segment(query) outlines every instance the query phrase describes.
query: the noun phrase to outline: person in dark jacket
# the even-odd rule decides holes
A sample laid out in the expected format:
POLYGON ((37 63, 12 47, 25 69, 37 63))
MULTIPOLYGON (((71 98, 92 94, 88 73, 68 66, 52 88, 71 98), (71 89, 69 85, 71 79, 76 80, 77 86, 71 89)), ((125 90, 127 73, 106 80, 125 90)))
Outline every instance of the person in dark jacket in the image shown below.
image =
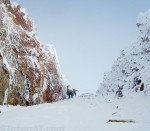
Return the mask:
POLYGON ((67 94, 69 99, 72 98, 73 98, 73 90, 74 89, 70 88, 69 84, 67 87, 67 94))

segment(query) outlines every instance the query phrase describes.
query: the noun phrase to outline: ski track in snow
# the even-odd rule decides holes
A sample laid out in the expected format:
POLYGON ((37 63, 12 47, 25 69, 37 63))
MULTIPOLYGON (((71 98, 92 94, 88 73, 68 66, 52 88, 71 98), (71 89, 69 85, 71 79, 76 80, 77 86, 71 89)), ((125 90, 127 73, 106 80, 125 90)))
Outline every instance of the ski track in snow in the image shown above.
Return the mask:
POLYGON ((146 97, 132 96, 128 96, 128 98, 119 99, 115 98, 105 98, 100 96, 98 97, 80 97, 68 100, 69 99, 55 103, 49 104, 44 104, 28 107, 24 107, 16 106, 18 107, 8 106, 0 106, 1 113, 0 114, 0 131, 21 131, 25 129, 27 130, 34 131, 38 130, 45 131, 55 131, 53 130, 62 131, 112 131, 110 130, 117 131, 150 131, 150 106, 148 96, 146 97), (106 122, 111 119, 112 120, 133 120, 137 123, 108 123, 106 122))

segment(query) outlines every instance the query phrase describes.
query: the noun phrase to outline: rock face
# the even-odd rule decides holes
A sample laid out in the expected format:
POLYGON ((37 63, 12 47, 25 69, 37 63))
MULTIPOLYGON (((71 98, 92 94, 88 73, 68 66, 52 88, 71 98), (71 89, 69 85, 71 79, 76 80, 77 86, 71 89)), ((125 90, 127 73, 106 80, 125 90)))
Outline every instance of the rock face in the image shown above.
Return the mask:
POLYGON ((140 92, 146 95, 149 93, 150 89, 150 10, 144 13, 140 13, 138 17, 137 24, 136 24, 140 31, 140 35, 137 41, 127 49, 122 51, 120 57, 118 57, 117 61, 113 64, 112 69, 111 71, 107 72, 105 72, 104 77, 103 84, 102 82, 97 92, 97 94, 105 95, 112 94, 116 94, 118 90, 118 89, 125 93, 129 94, 135 92, 140 92))
POLYGON ((58 63, 56 52, 53 46, 46 46, 41 44, 37 38, 36 29, 33 24, 33 23, 27 14, 21 6, 16 4, 12 3, 8 0, 0 0, 0 104, 23 105, 30 105, 37 104, 45 102, 52 102, 60 100, 65 98, 65 90, 64 79, 61 73, 60 74, 60 69, 58 63))

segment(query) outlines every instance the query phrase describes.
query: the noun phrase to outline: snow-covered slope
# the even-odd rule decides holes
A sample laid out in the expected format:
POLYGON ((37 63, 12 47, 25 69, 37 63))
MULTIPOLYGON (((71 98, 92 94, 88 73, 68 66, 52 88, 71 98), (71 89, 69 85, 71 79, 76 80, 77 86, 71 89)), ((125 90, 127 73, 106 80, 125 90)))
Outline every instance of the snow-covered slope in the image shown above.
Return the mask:
POLYGON ((138 96, 132 96, 132 95, 124 99, 116 99, 112 97, 105 99, 105 97, 96 97, 92 96, 86 97, 81 97, 69 100, 60 101, 56 103, 48 104, 44 104, 28 107, 2 107, 0 106, 1 113, 0 114, 0 130, 5 131, 11 130, 15 131, 19 130, 20 131, 25 130, 36 131, 40 130, 41 131, 150 131, 150 116, 149 118, 150 111, 149 96, 141 98, 140 100, 138 96), (136 123, 112 123, 107 120, 132 120, 136 123))
POLYGON ((54 47, 50 45, 48 46, 43 45, 38 39, 36 29, 32 21, 28 15, 23 8, 19 5, 15 3, 11 3, 10 0, 0 0, 0 104, 25 105, 30 105, 37 104, 45 102, 51 102, 60 100, 65 98, 65 90, 64 85, 65 87, 64 79, 60 71, 60 68, 58 62, 57 56, 54 47))
POLYGON ((148 12, 140 13, 137 20, 137 27, 139 28, 140 32, 140 33, 139 37, 136 42, 129 47, 129 48, 122 51, 120 56, 113 65, 112 68, 112 70, 108 72, 105 72, 103 81, 100 86, 97 92, 97 94, 105 95, 108 94, 115 94, 118 89, 119 88, 123 88, 122 91, 123 92, 127 92, 127 94, 133 92, 139 92, 145 95, 149 94, 150 88, 150 10, 146 11, 148 12), (138 81, 141 80, 141 83, 137 85, 137 81, 138 81), (143 86, 141 86, 142 84, 143 82, 143 86))

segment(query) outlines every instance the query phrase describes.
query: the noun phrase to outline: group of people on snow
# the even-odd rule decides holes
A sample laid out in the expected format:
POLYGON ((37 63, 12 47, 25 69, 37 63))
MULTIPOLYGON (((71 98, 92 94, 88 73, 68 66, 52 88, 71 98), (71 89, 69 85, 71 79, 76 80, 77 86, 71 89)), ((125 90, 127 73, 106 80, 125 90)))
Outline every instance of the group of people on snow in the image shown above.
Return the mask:
MULTIPOLYGON (((136 77, 133 79, 133 85, 132 90, 134 88, 137 93, 138 90, 143 91, 144 89, 144 84, 140 78, 136 77)), ((75 95, 76 97, 76 93, 79 92, 79 91, 75 89, 70 87, 70 85, 68 85, 67 88, 67 92, 66 93, 69 99, 74 97, 75 95)), ((119 86, 119 87, 116 92, 116 95, 119 97, 123 97, 124 96, 123 93, 123 86, 119 86)))
POLYGON ((76 92, 80 92, 79 91, 75 89, 70 87, 70 85, 68 85, 67 88, 67 92, 66 93, 69 99, 72 98, 74 97, 72 96, 76 96, 76 92))

